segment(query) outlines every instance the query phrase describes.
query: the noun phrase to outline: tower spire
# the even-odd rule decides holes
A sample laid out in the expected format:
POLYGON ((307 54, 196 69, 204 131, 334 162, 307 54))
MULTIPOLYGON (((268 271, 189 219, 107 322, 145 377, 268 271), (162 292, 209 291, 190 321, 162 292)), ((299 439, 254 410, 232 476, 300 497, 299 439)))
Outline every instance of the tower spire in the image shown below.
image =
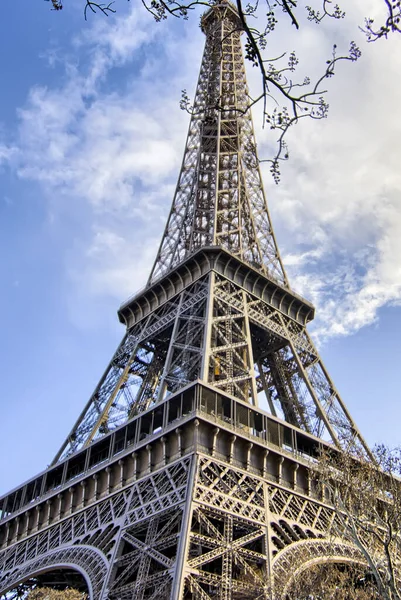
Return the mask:
POLYGON ((249 104, 250 104, 240 38, 242 33, 242 26, 236 10, 231 3, 223 1, 207 11, 202 18, 201 27, 206 36, 206 43, 194 103, 190 110, 191 116, 184 156, 171 209, 156 259, 148 283, 152 284, 201 247, 220 247, 288 288, 288 282, 277 246, 263 189, 249 104))

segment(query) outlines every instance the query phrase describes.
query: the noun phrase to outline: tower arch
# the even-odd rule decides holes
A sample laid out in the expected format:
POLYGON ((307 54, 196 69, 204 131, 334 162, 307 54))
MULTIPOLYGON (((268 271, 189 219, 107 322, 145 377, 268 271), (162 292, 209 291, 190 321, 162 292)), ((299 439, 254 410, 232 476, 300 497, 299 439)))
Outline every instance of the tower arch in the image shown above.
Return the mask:
POLYGON ((37 577, 53 571, 70 571, 79 573, 86 583, 87 591, 90 600, 98 600, 101 596, 102 589, 107 573, 107 563, 100 551, 93 547, 81 545, 56 549, 32 560, 25 562, 20 565, 2 573, 0 580, 0 597, 20 584, 31 578, 37 577))
POLYGON ((312 567, 320 564, 331 563, 350 565, 356 565, 362 567, 368 566, 362 554, 353 544, 340 539, 334 540, 320 539, 316 539, 299 541, 291 544, 279 552, 273 560, 272 565, 273 579, 276 592, 284 598, 292 583, 304 572, 312 567))

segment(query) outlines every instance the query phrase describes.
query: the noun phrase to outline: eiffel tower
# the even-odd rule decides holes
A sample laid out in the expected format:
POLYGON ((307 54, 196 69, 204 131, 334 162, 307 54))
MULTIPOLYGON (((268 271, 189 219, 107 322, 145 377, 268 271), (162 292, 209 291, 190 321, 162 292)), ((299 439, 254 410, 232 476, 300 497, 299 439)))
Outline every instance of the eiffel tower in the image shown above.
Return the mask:
MULTIPOLYGON (((241 23, 235 8, 223 0, 205 12, 200 23, 206 39, 182 166, 167 224, 146 287, 122 305, 117 313, 127 332, 95 390, 49 468, 0 499, 0 597, 8 598, 37 583, 61 588, 68 585, 87 592, 91 600, 238 600, 271 598, 271 585, 277 598, 284 594, 297 567, 324 559, 333 543, 327 536, 333 513, 313 484, 311 468, 322 445, 342 449, 351 443, 369 452, 305 328, 314 316, 314 307, 290 288, 276 242, 260 176, 241 43, 241 23)), ((335 553, 349 561, 355 551, 346 541, 336 540, 335 553)))

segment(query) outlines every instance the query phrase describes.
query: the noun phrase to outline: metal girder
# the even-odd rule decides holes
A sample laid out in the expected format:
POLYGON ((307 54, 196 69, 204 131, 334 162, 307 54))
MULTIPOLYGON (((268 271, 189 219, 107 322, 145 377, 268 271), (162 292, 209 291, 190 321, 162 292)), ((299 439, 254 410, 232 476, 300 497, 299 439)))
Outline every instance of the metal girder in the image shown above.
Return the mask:
MULTIPOLYGON (((189 330, 187 338, 195 333, 190 328, 190 315, 202 311, 208 291, 206 281, 195 283, 178 296, 155 311, 128 332, 118 349, 93 394, 55 458, 53 464, 124 423, 131 417, 148 408, 158 398, 161 381, 166 375, 166 360, 169 354, 170 337, 173 324, 185 320, 189 330)), ((185 379, 176 375, 176 387, 197 378, 189 375, 185 379)), ((197 352, 195 357, 199 363, 201 359, 197 352)), ((191 372, 198 374, 194 364, 191 372)), ((189 349, 186 356, 194 356, 189 349)))

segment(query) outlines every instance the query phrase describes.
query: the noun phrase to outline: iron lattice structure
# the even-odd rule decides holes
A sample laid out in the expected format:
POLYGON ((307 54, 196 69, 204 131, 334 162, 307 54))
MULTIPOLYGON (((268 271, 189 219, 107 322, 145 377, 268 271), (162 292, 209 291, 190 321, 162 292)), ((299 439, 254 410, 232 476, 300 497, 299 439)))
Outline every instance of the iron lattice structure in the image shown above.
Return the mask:
POLYGON ((127 332, 95 391, 48 470, 0 499, 0 594, 32 577, 51 584, 56 574, 76 572, 85 580, 91 600, 156 599, 237 600, 271 598, 272 585, 277 598, 284 593, 296 568, 334 553, 336 559, 359 560, 358 552, 343 540, 327 540, 335 515, 313 485, 309 464, 320 446, 330 442, 340 450, 351 443, 370 453, 326 370, 305 326, 314 318, 314 307, 291 290, 277 247, 260 175, 241 46, 241 24, 235 9, 225 1, 208 10, 201 20, 206 42, 184 156, 170 214, 146 289, 122 305, 118 315, 127 332))

